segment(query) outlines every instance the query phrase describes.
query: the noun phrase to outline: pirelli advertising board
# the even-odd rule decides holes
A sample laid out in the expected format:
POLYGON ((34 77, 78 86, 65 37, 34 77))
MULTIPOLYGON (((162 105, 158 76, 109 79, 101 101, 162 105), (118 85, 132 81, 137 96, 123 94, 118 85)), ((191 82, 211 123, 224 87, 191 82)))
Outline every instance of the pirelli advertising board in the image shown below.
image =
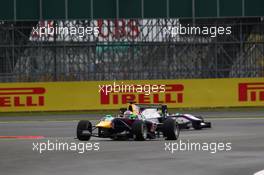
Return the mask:
POLYGON ((255 106, 264 106, 264 78, 252 78, 242 79, 205 79, 183 80, 151 80, 123 81, 71 82, 34 83, 4 83, 0 84, 0 112, 31 111, 56 111, 79 110, 90 110, 113 109, 117 109, 124 106, 129 102, 143 103, 147 104, 154 103, 160 104, 162 103, 166 104, 171 108, 189 108, 212 107, 232 107, 255 106))

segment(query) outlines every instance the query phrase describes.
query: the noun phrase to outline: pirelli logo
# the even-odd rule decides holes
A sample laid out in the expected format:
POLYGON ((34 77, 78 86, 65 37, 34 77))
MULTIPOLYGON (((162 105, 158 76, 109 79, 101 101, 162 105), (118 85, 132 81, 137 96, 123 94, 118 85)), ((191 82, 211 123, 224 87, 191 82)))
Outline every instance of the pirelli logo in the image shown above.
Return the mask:
POLYGON ((252 102, 263 101, 264 103, 264 82, 257 82, 255 83, 239 83, 238 91, 239 101, 242 102, 246 102, 250 101, 252 102))
POLYGON ((0 108, 7 107, 29 107, 44 106, 45 104, 45 98, 44 94, 46 93, 46 89, 42 87, 32 87, 28 88, 0 88, 0 108))
POLYGON ((122 104, 126 104, 132 101, 135 102, 145 104, 150 104, 154 103, 158 104, 163 103, 170 104, 174 103, 178 104, 183 103, 184 99, 183 97, 184 91, 184 85, 182 84, 169 84, 165 85, 165 92, 161 93, 161 92, 156 93, 152 93, 148 95, 144 94, 145 93, 131 92, 115 93, 113 92, 106 94, 103 92, 100 93, 100 102, 102 105, 117 104, 115 105, 122 104))

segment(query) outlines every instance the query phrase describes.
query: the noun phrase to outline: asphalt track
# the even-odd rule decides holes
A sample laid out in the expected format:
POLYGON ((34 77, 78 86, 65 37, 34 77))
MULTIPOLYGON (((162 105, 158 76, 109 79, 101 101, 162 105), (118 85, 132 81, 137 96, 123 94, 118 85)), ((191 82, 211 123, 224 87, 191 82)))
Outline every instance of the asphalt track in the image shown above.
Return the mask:
POLYGON ((37 119, 32 117, 4 117, 0 118, 0 136, 44 136, 44 139, 22 139, 4 138, 0 139, 0 175, 45 175, 49 174, 58 175, 100 175, 104 174, 111 175, 136 175, 134 174, 158 175, 164 174, 183 175, 252 175, 256 172, 264 169, 264 119, 259 119, 255 117, 264 116, 264 114, 261 110, 252 112, 249 110, 246 114, 239 112, 223 112, 203 113, 213 124, 213 128, 199 131, 182 131, 180 135, 180 140, 171 143, 187 142, 194 143, 209 143, 220 142, 232 144, 232 150, 228 151, 219 151, 215 153, 208 151, 176 151, 172 152, 165 149, 165 144, 170 143, 161 139, 150 141, 139 142, 133 141, 112 141, 108 139, 93 139, 89 142, 93 144, 99 143, 100 151, 91 150, 81 154, 76 151, 45 151, 41 153, 33 149, 33 143, 50 141, 54 143, 58 142, 77 143, 82 143, 75 139, 75 130, 78 118, 82 118, 85 116, 57 116, 59 121, 48 121, 51 116, 43 116, 37 119), (221 117, 243 117, 247 117, 243 119, 224 118, 222 120, 221 117), (210 115, 219 116, 220 119, 210 119, 210 115), (65 121, 70 118, 73 121, 65 121), (252 119, 247 118, 252 117, 252 119))

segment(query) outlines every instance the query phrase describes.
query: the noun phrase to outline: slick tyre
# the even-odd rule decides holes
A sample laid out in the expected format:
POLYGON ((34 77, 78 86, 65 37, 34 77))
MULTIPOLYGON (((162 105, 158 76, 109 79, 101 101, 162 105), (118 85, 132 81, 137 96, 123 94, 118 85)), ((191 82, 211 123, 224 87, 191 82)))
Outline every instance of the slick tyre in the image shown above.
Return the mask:
POLYGON ((146 124, 142 121, 138 120, 140 121, 134 121, 134 123, 132 125, 132 130, 134 137, 135 140, 139 141, 143 141, 147 139, 147 128, 146 124))
POLYGON ((81 141, 86 141, 90 140, 92 132, 92 125, 90 121, 82 120, 80 121, 79 122, 77 128, 77 138, 81 141))
POLYGON ((165 120, 163 124, 163 134, 167 141, 168 140, 177 140, 179 136, 180 131, 179 126, 176 121, 176 120, 169 118, 165 120))

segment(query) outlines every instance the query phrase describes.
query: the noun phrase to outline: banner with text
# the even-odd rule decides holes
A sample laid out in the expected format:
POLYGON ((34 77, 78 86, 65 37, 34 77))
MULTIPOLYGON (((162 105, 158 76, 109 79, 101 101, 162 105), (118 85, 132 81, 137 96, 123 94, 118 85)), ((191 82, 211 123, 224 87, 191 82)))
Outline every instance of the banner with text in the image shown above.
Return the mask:
POLYGON ((125 107, 127 103, 132 102, 148 104, 166 104, 171 108, 222 107, 264 106, 264 78, 238 78, 234 79, 214 79, 170 80, 146 80, 124 81, 112 81, 60 82, 38 83, 0 83, 0 112, 31 111, 57 111, 80 110, 90 110, 117 109, 121 107, 125 107))

